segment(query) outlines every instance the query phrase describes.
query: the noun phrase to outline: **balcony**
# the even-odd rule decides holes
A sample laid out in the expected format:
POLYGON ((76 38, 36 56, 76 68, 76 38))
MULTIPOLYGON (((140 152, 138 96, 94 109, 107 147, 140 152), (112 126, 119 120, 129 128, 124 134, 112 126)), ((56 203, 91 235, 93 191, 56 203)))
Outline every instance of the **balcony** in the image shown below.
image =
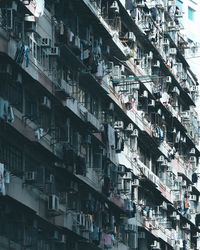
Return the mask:
POLYGON ((185 162, 179 157, 180 158, 176 158, 171 161, 171 165, 174 170, 175 168, 175 171, 181 175, 184 175, 188 181, 192 184, 191 178, 192 174, 192 170, 193 171, 191 167, 192 166, 187 166, 185 162))
POLYGON ((79 104, 78 104, 77 100, 71 99, 67 99, 65 105, 77 116, 84 122, 86 123, 91 127, 98 131, 100 128, 100 123, 98 119, 86 109, 83 105, 79 104))

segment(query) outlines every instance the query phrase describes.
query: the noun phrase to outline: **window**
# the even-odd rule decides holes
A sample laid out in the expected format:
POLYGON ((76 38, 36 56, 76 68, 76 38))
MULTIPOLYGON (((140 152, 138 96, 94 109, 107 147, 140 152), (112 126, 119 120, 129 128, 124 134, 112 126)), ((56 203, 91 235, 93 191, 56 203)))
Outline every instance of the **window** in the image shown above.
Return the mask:
POLYGON ((195 13, 194 9, 193 9, 189 7, 188 8, 188 19, 192 21, 194 21, 194 13, 195 13))
POLYGON ((15 147, 11 145, 6 143, 2 143, 0 146, 0 153, 1 161, 5 164, 7 169, 10 171, 17 173, 21 173, 23 171, 23 167, 22 152, 15 147))
POLYGON ((29 117, 29 118, 33 120, 37 118, 38 116, 38 107, 36 99, 32 96, 26 91, 25 100, 25 115, 29 117))
POLYGON ((49 59, 48 55, 47 50, 46 48, 42 48, 41 51, 41 64, 43 68, 48 69, 49 63, 49 59))
POLYGON ((0 88, 0 96, 5 99, 9 101, 9 103, 20 111, 22 111, 23 101, 23 96, 22 85, 14 83, 9 83, 6 81, 5 81, 1 83, 0 88))
POLYGON ((7 98, 10 103, 22 112, 23 100, 23 95, 22 86, 19 84, 15 85, 8 85, 8 94, 7 98))
POLYGON ((46 132, 49 131, 50 131, 51 125, 51 112, 44 110, 40 110, 40 118, 39 116, 40 120, 40 125, 46 132))
POLYGON ((130 145, 129 143, 130 146, 131 151, 132 150, 136 150, 135 147, 135 141, 134 137, 131 136, 129 139, 130 145))
POLYGON ((31 34, 30 37, 26 37, 27 43, 29 47, 30 51, 30 52, 32 56, 45 70, 49 70, 51 71, 53 67, 53 58, 49 58, 48 52, 48 48, 41 48, 40 43, 41 38, 37 35, 31 34))
POLYGON ((85 105, 85 91, 84 90, 80 88, 79 93, 79 103, 83 105, 84 107, 85 105))

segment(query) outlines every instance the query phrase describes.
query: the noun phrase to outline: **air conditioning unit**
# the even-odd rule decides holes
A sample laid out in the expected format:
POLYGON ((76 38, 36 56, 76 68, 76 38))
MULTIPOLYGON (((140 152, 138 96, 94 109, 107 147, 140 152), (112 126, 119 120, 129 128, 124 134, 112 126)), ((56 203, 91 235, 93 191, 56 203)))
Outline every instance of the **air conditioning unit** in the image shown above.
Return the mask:
POLYGON ((178 87, 174 87, 172 91, 172 92, 178 94, 176 95, 180 95, 180 89, 179 91, 178 87))
POLYGON ((175 6, 176 4, 175 0, 168 0, 168 7, 175 6))
POLYGON ((49 54, 47 55, 52 56, 60 56, 60 48, 58 47, 53 47, 49 49, 49 54))
POLYGON ((36 172, 33 171, 29 171, 25 173, 25 181, 27 182, 31 182, 32 183, 36 181, 36 172))
POLYGON ((191 92, 196 92, 198 90, 197 86, 191 86, 190 89, 191 92))
POLYGON ((167 204, 167 202, 163 201, 162 205, 160 206, 163 210, 167 210, 168 209, 167 204))
POLYGON ((110 103, 109 104, 109 109, 108 107, 109 111, 115 112, 114 111, 114 103, 112 102, 110 103))
POLYGON ((126 172, 125 166, 123 165, 119 165, 117 171, 119 174, 125 174, 126 172))
POLYGON ((198 232, 196 232, 193 236, 193 238, 199 238, 200 237, 200 233, 198 232))
POLYGON ((189 185, 187 188, 188 193, 189 192, 192 192, 192 185, 189 185))
POLYGON ((132 186, 134 187, 138 187, 139 185, 139 179, 134 179, 133 182, 132 186))
POLYGON ((50 38, 42 38, 41 48, 42 47, 51 47, 52 46, 52 42, 50 38))
POLYGON ((170 166, 167 168, 167 172, 169 172, 173 173, 173 169, 172 166, 170 166))
POLYGON ((180 217, 179 213, 176 217, 176 220, 179 221, 180 221, 180 217))
POLYGON ((111 9, 118 10, 119 9, 119 5, 118 5, 117 1, 114 1, 110 7, 111 9))
POLYGON ((39 128, 35 130, 35 136, 39 141, 44 135, 44 129, 43 128, 39 128))
POLYGON ((136 38, 133 32, 129 32, 128 35, 129 40, 134 41, 135 43, 136 39, 136 38))
POLYGON ((22 74, 21 73, 17 73, 17 77, 16 81, 17 83, 22 84, 22 74))
POLYGON ((153 60, 153 52, 151 50, 148 55, 148 59, 151 60, 153 60))
POLYGON ((114 67, 114 63, 111 61, 109 61, 107 65, 107 69, 112 71, 114 67))
POLYGON ((124 128, 124 122, 122 121, 116 121, 114 124, 114 128, 117 129, 123 130, 124 128))
POLYGON ((148 106, 153 107, 155 107, 155 100, 151 99, 149 103, 148 102, 148 106))
POLYGON ((172 21, 168 23, 168 27, 169 29, 174 28, 176 27, 176 23, 172 21))
POLYGON ((48 199, 48 208, 49 212, 58 212, 59 210, 59 198, 55 195, 50 195, 48 199))
MULTIPOLYGON (((124 72, 125 70, 125 66, 123 65, 121 65, 121 72, 124 72)), ((126 76, 124 75, 122 75, 122 78, 126 78, 126 76)))
POLYGON ((197 196, 195 195, 190 195, 189 200, 192 201, 197 201, 197 196))
POLYGON ((195 214, 196 212, 196 210, 194 209, 189 209, 190 214, 195 214))
POLYGON ((185 180, 183 180, 181 184, 183 188, 184 187, 187 187, 187 181, 185 180))
POLYGON ((170 216, 170 217, 175 219, 177 217, 177 213, 174 211, 170 216))
POLYGON ((134 85, 133 83, 132 90, 132 91, 139 90, 140 86, 140 84, 139 83, 135 83, 134 85))
POLYGON ((178 54, 177 53, 177 52, 176 48, 170 48, 169 50, 169 54, 174 55, 178 54))
POLYGON ((187 223, 181 227, 183 228, 182 229, 186 230, 190 230, 190 225, 191 224, 187 223))
POLYGON ((173 82, 172 81, 172 80, 171 76, 167 76, 166 78, 166 82, 169 83, 173 82))
POLYGON ((164 162, 165 160, 165 158, 162 154, 157 160, 157 162, 164 162))
POLYGON ((134 126, 131 122, 126 128, 125 130, 128 132, 133 132, 134 128, 134 126))
POLYGON ((138 129, 134 129, 132 135, 133 136, 138 137, 139 135, 139 133, 138 129))
POLYGON ((182 118, 186 119, 190 119, 190 111, 185 111, 187 112, 181 112, 181 114, 180 114, 182 118))
POLYGON ((161 116, 162 116, 162 110, 160 109, 158 109, 157 113, 161 116))
POLYGON ((119 65, 115 65, 117 66, 114 66, 112 73, 113 80, 114 79, 120 79, 121 77, 121 67, 119 65))
POLYGON ((191 156, 189 160, 191 164, 192 163, 196 163, 196 157, 195 156, 191 156))
POLYGON ((160 68, 160 61, 158 60, 157 59, 156 63, 153 64, 153 67, 156 67, 160 68))
POLYGON ((51 100, 46 96, 44 96, 42 100, 41 105, 45 107, 46 108, 51 109, 51 100))
POLYGON ((182 182, 183 181, 183 177, 182 176, 178 176, 177 182, 178 180, 178 182, 182 182))
POLYGON ((156 7, 159 8, 164 8, 164 4, 162 0, 156 0, 156 7))
POLYGON ((148 91, 144 90, 143 95, 143 97, 148 98, 148 91))
POLYGON ((127 172, 125 176, 122 178, 132 180, 133 176, 132 172, 127 172))
POLYGON ((144 8, 145 6, 145 1, 141 0, 143 1, 138 2, 137 5, 138 8, 144 8))
POLYGON ((168 160, 166 158, 162 163, 161 161, 161 166, 166 167, 168 167, 168 160))
POLYGON ((164 38, 163 43, 163 45, 168 46, 169 46, 170 43, 168 39, 166 38, 164 38))
POLYGON ((151 244, 151 249, 155 250, 159 250, 160 248, 160 243, 156 241, 155 240, 152 246, 151 244))

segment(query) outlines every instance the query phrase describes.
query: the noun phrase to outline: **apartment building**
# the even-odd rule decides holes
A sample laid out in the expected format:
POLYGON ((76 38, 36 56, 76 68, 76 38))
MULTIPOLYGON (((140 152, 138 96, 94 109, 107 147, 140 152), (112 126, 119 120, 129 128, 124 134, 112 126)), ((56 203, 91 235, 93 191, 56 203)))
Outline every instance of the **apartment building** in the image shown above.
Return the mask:
MULTIPOLYGON (((181 13, 182 13, 181 24, 184 28, 185 29, 181 29, 181 33, 184 37, 186 42, 185 45, 185 56, 189 64, 192 69, 198 80, 199 82, 199 76, 198 71, 200 63, 200 41, 199 36, 200 38, 200 33, 198 27, 199 23, 199 19, 198 18, 200 14, 200 5, 198 1, 187 0, 185 1, 177 0, 177 5, 181 13)), ((199 99, 196 105, 196 109, 199 114, 200 111, 198 107, 199 107, 199 99)))
POLYGON ((192 0, 182 1, 178 0, 177 3, 181 12, 183 17, 182 20, 182 24, 184 28, 181 32, 185 37, 187 42, 186 46, 185 44, 186 49, 185 51, 185 55, 193 71, 197 76, 198 80, 199 80, 198 70, 200 63, 200 55, 199 51, 200 43, 200 38, 199 40, 200 33, 198 28, 199 22, 198 23, 198 18, 200 14, 200 5, 198 1, 190 1, 192 0))
POLYGON ((198 82, 184 55, 185 41, 180 32, 181 27, 180 12, 175 1, 114 0, 0 0, 0 173, 0 250, 95 250, 102 249, 125 250, 134 249, 143 250, 200 249, 200 210, 199 201, 200 191, 198 167, 199 162, 198 137, 199 122, 195 107, 198 82))

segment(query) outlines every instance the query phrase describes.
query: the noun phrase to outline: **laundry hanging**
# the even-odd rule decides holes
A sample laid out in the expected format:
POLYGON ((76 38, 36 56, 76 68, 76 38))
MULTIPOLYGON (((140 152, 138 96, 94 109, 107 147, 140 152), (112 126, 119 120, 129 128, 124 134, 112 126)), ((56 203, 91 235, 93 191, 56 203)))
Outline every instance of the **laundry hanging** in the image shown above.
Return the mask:
POLYGON ((45 1, 43 0, 36 0, 36 6, 35 13, 35 17, 39 17, 43 15, 44 13, 45 1))
POLYGON ((5 195, 6 194, 5 189, 5 185, 4 170, 4 164, 1 164, 0 162, 0 194, 5 195))

